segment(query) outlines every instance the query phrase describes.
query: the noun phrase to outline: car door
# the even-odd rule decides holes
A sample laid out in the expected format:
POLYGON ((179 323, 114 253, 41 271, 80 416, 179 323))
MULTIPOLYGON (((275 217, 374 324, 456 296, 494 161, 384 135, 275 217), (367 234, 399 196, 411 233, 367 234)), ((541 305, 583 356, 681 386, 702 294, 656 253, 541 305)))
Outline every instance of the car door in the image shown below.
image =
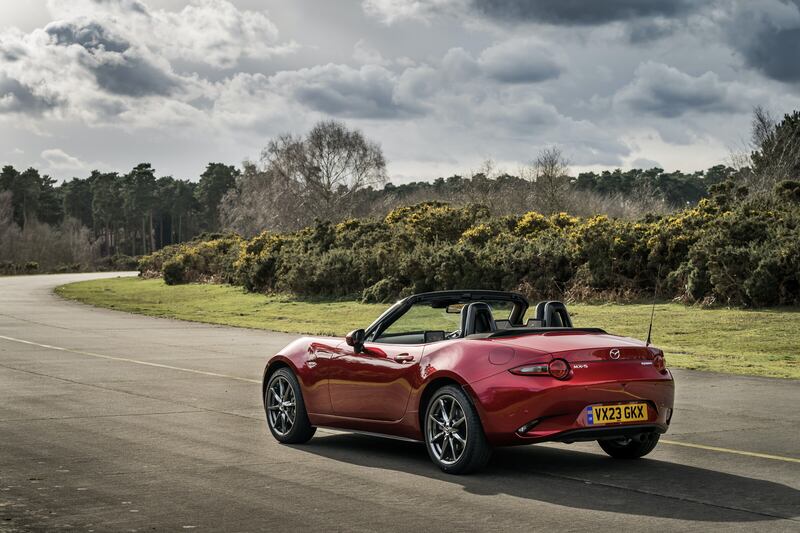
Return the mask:
POLYGON ((306 360, 307 370, 302 373, 304 387, 304 399, 306 408, 310 414, 332 414, 328 382, 329 374, 331 370, 331 362, 338 354, 337 348, 341 341, 337 339, 325 340, 318 339, 309 344, 306 360))
POLYGON ((424 345, 397 345, 367 342, 360 353, 356 353, 353 348, 344 342, 337 348, 336 353, 328 362, 329 390, 333 414, 344 417, 386 421, 400 420, 405 414, 415 374, 418 374, 418 368, 424 345))

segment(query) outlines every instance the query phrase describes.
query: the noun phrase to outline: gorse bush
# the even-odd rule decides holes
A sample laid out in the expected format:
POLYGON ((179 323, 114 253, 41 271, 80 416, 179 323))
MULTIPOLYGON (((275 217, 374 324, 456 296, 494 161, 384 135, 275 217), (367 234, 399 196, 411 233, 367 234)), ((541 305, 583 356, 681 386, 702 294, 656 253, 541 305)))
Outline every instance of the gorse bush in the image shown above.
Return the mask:
POLYGON ((168 246, 152 254, 142 257, 139 262, 139 272, 144 277, 163 276, 167 284, 177 284, 196 281, 209 281, 235 283, 239 281, 236 263, 240 256, 244 241, 238 236, 222 236, 214 234, 187 243, 168 246))
POLYGON ((687 301, 739 306, 800 305, 800 211, 795 182, 781 183, 772 196, 746 197, 746 192, 725 182, 713 188, 711 197, 700 201, 695 207, 667 216, 649 216, 636 222, 605 217, 577 218, 561 212, 547 217, 533 211, 519 216, 493 217, 481 204, 456 207, 436 201, 395 209, 382 219, 352 219, 336 224, 322 222, 290 234, 264 232, 247 241, 235 235, 210 235, 185 244, 167 247, 142 259, 139 270, 146 276, 162 275, 168 284, 199 281, 229 282, 256 292, 278 291, 316 297, 356 297, 366 302, 386 302, 416 292, 461 288, 521 290, 533 298, 633 298, 651 294, 657 287, 661 296, 687 301))

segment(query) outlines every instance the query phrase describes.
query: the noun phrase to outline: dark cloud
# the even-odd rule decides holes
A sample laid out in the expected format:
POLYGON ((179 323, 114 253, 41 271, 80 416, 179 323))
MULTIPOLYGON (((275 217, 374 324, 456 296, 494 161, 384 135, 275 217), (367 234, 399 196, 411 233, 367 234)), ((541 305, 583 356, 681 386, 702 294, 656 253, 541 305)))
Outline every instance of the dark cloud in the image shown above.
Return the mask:
POLYGON ((55 22, 50 24, 45 28, 45 32, 50 35, 55 44, 66 46, 76 44, 81 46, 90 52, 94 52, 100 49, 111 52, 122 53, 130 48, 130 44, 123 39, 113 36, 100 24, 96 22, 90 22, 82 24, 67 22, 55 22))
POLYGON ((29 87, 17 80, 9 77, 0 72, 0 113, 29 113, 38 114, 53 108, 59 104, 56 98, 39 95, 29 87))
POLYGON ((93 73, 99 86, 112 93, 129 96, 139 97, 151 95, 169 95, 178 85, 174 78, 157 67, 140 58, 128 58, 122 64, 110 63, 101 63, 93 68, 93 73))
POLYGON ((800 27, 800 0, 762 0, 758 2, 742 1, 736 4, 732 4, 731 9, 720 15, 722 35, 732 49, 739 54, 746 66, 761 73, 769 78, 784 82, 793 83, 800 81, 800 27))
POLYGON ((421 109, 414 105, 401 102, 396 98, 397 81, 390 71, 373 65, 357 69, 344 65, 330 64, 311 68, 276 74, 272 80, 275 86, 288 90, 297 101, 314 110, 334 116, 354 118, 385 119, 399 118, 420 113, 421 109))
POLYGON ((674 118, 689 112, 699 113, 720 112, 734 112, 740 110, 741 105, 731 94, 727 86, 719 80, 716 74, 709 72, 697 77, 693 77, 674 68, 658 63, 649 62, 643 64, 637 69, 634 81, 620 91, 617 99, 635 111, 659 116, 665 118, 674 118))
POLYGON ((517 21, 538 22, 561 25, 595 25, 644 17, 660 16, 665 17, 675 17, 687 13, 697 4, 688 0, 512 0, 472 0, 475 10, 490 17, 507 21, 517 21))
POLYGON ((45 28, 46 33, 50 35, 56 45, 64 46, 77 45, 85 49, 89 54, 82 59, 82 63, 92 72, 99 86, 109 92, 121 95, 139 97, 151 95, 168 95, 178 86, 175 78, 168 72, 144 58, 139 51, 133 49, 129 42, 112 34, 103 26, 96 22, 79 23, 69 22, 55 22, 45 28))
POLYGON ((749 66, 774 79, 785 82, 800 82, 800 27, 780 30, 772 27, 765 27, 763 31, 759 32, 756 38, 746 42, 738 42, 739 50, 749 66))

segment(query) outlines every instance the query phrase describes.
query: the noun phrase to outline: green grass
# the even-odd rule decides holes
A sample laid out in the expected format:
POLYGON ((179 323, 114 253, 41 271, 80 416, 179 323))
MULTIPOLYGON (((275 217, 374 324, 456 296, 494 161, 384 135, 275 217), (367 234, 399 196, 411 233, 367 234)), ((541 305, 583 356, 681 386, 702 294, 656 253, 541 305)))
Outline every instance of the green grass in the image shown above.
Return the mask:
MULTIPOLYGON (((56 292, 63 297, 98 306, 147 315, 234 326, 298 333, 343 335, 347 331, 370 324, 388 306, 342 301, 307 301, 284 296, 268 296, 243 292, 240 288, 221 285, 193 284, 169 287, 160 280, 143 280, 136 278, 114 278, 69 284, 57 288, 56 292)), ((753 311, 721 309, 703 309, 671 303, 660 303, 656 307, 653 343, 664 349, 669 366, 741 374, 800 379, 800 309, 792 308, 753 311)), ((651 306, 643 304, 578 305, 569 306, 576 326, 597 326, 613 333, 642 339, 646 337, 651 306)))

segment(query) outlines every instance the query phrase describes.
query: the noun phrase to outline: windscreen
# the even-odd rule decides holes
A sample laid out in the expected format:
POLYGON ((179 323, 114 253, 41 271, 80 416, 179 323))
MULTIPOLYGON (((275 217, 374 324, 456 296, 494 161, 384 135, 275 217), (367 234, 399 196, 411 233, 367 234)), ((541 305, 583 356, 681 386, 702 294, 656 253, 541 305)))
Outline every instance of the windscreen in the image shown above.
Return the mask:
MULTIPOLYGON (((385 329, 380 335, 379 340, 387 341, 391 338, 395 338, 420 334, 433 331, 442 331, 447 335, 458 332, 461 327, 461 310, 467 303, 455 303, 448 305, 432 302, 420 302, 411 306, 408 311, 401 316, 385 329)), ((498 300, 479 300, 488 304, 492 310, 495 320, 507 320, 513 309, 513 302, 498 300)))

